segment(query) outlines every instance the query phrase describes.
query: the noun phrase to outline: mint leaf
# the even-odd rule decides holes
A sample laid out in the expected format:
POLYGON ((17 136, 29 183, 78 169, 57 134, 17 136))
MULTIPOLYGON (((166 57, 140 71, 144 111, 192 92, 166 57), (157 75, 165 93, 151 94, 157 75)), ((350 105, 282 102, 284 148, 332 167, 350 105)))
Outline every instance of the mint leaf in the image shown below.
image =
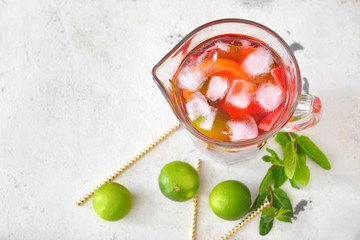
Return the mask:
POLYGON ((271 155, 271 157, 266 155, 266 156, 263 157, 263 159, 265 162, 269 161, 274 165, 278 165, 283 166, 283 161, 279 158, 277 154, 274 150, 268 148, 266 149, 271 155))
POLYGON ((270 185, 273 184, 272 172, 272 168, 269 168, 269 169, 262 181, 259 187, 259 195, 261 195, 267 192, 270 185))
POLYGON ((267 155, 266 155, 262 157, 262 160, 266 162, 271 162, 272 157, 267 155))
POLYGON ((288 178, 291 179, 293 178, 296 168, 297 156, 295 148, 295 140, 293 139, 285 145, 284 152, 284 161, 285 173, 288 178))
POLYGON ((269 222, 265 222, 263 216, 264 212, 262 212, 262 215, 260 219, 259 229, 260 235, 264 236, 265 235, 269 233, 273 225, 273 219, 269 222))
POLYGON ((287 215, 286 214, 291 211, 287 210, 283 209, 285 208, 281 208, 277 213, 275 217, 277 219, 280 221, 287 222, 292 222, 290 217, 287 215))
POLYGON ((263 210, 262 218, 263 217, 275 217, 276 213, 277 214, 278 211, 279 210, 273 207, 265 207, 263 210))
POLYGON ((266 198, 267 194, 267 192, 263 193, 262 195, 258 195, 255 200, 249 211, 250 212, 254 211, 261 206, 264 202, 266 198))
POLYGON ((265 150, 271 154, 273 158, 276 157, 278 158, 276 152, 273 150, 269 148, 265 148, 267 149, 265 150))
MULTIPOLYGON (((293 210, 291 202, 289 198, 285 192, 279 188, 275 188, 273 191, 273 206, 278 209, 284 208, 282 209, 287 210, 289 211, 285 213, 282 215, 289 217, 290 219, 293 215, 293 210)), ((279 220, 281 221, 285 219, 281 218, 279 220)))
POLYGON ((308 183, 310 179, 310 171, 308 167, 307 165, 306 167, 306 155, 300 151, 302 151, 303 150, 298 151, 297 164, 297 166, 295 172, 294 177, 296 181, 297 182, 303 186, 306 186, 308 183))
POLYGON ((265 207, 263 210, 261 218, 264 218, 264 222, 267 223, 271 222, 274 218, 276 215, 278 211, 276 208, 272 207, 265 207))
POLYGON ((276 217, 276 219, 283 222, 287 222, 292 223, 292 222, 291 218, 285 215, 283 215, 279 217, 276 217))
POLYGON ((284 149, 287 143, 291 141, 289 134, 285 132, 278 132, 275 136, 275 141, 279 143, 283 150, 284 152, 284 149))
POLYGON ((295 179, 289 179, 289 181, 292 187, 297 189, 301 189, 300 188, 296 183, 295 179))
POLYGON ((276 188, 282 186, 286 181, 288 179, 285 173, 284 167, 280 166, 275 166, 272 172, 272 177, 274 181, 274 187, 276 188))
POLYGON ((325 155, 308 137, 304 136, 296 136, 297 143, 308 156, 315 162, 324 169, 329 170, 331 169, 331 166, 329 161, 325 155))

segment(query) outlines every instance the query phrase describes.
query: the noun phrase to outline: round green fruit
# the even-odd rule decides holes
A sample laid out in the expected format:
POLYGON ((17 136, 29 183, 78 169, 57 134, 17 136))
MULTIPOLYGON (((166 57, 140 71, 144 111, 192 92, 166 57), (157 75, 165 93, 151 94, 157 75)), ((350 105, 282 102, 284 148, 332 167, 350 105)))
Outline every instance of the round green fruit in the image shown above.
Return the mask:
POLYGON ((217 216, 226 220, 237 220, 245 216, 249 209, 251 204, 251 197, 249 189, 242 183, 238 181, 233 180, 229 180, 220 183, 214 187, 209 197, 210 206, 213 211, 217 216))
POLYGON ((200 181, 199 176, 196 170, 189 164, 184 162, 178 161, 174 161, 165 165, 162 169, 159 176, 159 184, 161 192, 168 198, 175 201, 185 201, 190 199, 194 197, 198 192, 200 181))
POLYGON ((113 182, 108 182, 99 188, 95 193, 93 197, 93 207, 95 211, 99 216, 105 220, 112 221, 116 221, 121 219, 127 215, 130 211, 132 206, 133 199, 131 194, 127 188, 120 184, 113 182))

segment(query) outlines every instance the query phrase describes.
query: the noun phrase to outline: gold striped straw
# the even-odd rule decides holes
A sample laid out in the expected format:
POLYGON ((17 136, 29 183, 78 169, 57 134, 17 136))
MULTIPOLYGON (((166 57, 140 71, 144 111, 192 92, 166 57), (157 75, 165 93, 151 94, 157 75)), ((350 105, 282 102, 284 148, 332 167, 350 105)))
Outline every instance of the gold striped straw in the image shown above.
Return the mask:
MULTIPOLYGON (((198 194, 197 194, 193 197, 192 202, 192 208, 191 225, 190 240, 195 240, 196 225, 197 215, 197 208, 198 194)), ((201 162, 199 158, 197 158, 196 161, 196 169, 198 173, 199 175, 200 173, 200 166, 201 162)))
POLYGON ((85 203, 88 199, 92 197, 96 190, 102 186, 104 184, 111 181, 118 176, 143 156, 157 145, 163 140, 180 127, 182 125, 179 123, 175 123, 172 127, 159 137, 150 144, 148 145, 136 155, 134 156, 127 162, 121 167, 112 174, 105 180, 90 191, 78 201, 75 203, 79 206, 80 206, 85 203))
POLYGON ((264 202, 259 208, 247 217, 240 223, 230 230, 230 231, 220 238, 220 240, 225 240, 230 238, 228 237, 230 237, 247 223, 263 210, 263 208, 264 208, 270 204, 269 201, 264 202))

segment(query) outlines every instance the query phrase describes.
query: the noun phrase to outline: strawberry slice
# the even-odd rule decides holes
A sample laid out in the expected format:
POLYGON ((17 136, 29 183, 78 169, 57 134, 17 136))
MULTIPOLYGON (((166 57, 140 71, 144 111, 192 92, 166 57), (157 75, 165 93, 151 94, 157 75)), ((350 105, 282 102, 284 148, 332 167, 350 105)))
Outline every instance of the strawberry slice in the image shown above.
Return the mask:
POLYGON ((283 108, 281 107, 279 108, 278 108, 271 113, 267 115, 264 119, 262 119, 258 126, 258 128, 264 131, 269 131, 273 126, 278 119, 283 110, 283 108))
POLYGON ((285 93, 286 88, 285 85, 285 76, 284 72, 281 67, 277 67, 279 68, 275 68, 271 70, 271 74, 274 79, 276 85, 281 86, 281 87, 285 93))

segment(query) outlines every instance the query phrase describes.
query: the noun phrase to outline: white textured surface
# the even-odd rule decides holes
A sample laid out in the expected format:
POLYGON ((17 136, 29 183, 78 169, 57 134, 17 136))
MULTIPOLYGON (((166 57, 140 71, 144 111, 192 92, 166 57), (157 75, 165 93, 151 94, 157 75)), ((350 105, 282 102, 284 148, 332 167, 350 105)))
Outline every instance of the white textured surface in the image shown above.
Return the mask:
MULTIPOLYGON (((166 102, 151 78, 151 69, 183 36, 196 27, 211 20, 228 17, 245 18, 263 23, 277 32, 290 44, 297 42, 305 48, 295 53, 304 76, 310 82, 310 92, 322 98, 324 110, 323 119, 319 125, 305 132, 327 153, 332 165, 332 171, 324 171, 314 164, 309 163, 312 175, 309 186, 297 192, 285 184, 294 206, 301 200, 308 201, 305 211, 301 211, 292 225, 276 222, 271 233, 262 239, 359 239, 360 161, 360 27, 360 2, 356 0, 302 1, 259 0, 199 1, 138 0, 108 1, 61 1, 1 0, 0 8, 0 239, 187 239, 189 234, 191 202, 177 203, 169 201, 162 196, 157 185, 157 176, 162 166, 169 161, 180 160, 191 162, 200 155, 195 149, 184 130, 179 130, 115 180, 122 183, 134 194, 134 207, 126 218, 118 222, 105 222, 95 215, 90 202, 81 207, 74 205, 79 198, 176 121, 166 102)), ((220 220, 212 213, 208 204, 208 196, 213 186, 222 180, 237 179, 250 186, 253 198, 267 165, 258 158, 235 167, 224 167, 205 159, 202 169, 198 216, 198 239, 215 239, 237 223, 220 220)), ((259 239, 257 218, 236 234, 232 239, 259 239)))

